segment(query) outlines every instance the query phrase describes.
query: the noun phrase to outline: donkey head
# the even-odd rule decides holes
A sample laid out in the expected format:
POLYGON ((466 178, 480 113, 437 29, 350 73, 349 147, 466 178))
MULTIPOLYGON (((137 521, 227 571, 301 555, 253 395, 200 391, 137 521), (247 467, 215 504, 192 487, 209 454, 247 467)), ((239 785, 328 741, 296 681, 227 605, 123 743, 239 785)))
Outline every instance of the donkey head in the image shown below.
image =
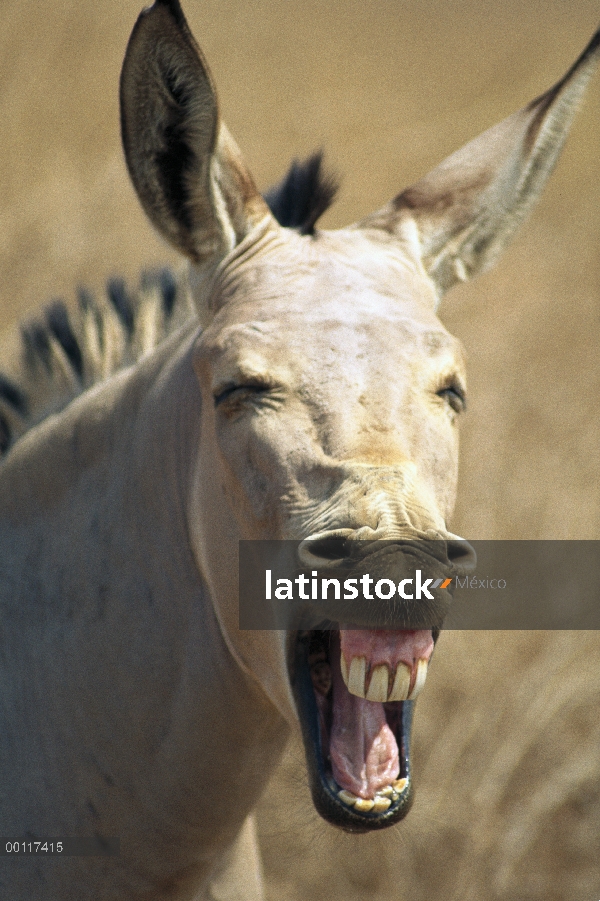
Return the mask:
POLYGON ((339 630, 328 643, 315 635, 287 638, 278 634, 241 633, 237 620, 237 543, 240 538, 298 539, 311 566, 324 565, 358 540, 435 538, 444 543, 449 563, 460 564, 470 551, 446 528, 455 500, 458 449, 457 424, 466 402, 462 348, 435 316, 440 298, 449 288, 491 266, 537 198, 556 161, 576 105, 598 57, 600 32, 561 82, 544 95, 464 147, 376 213, 343 230, 303 232, 280 226, 261 196, 220 116, 209 69, 189 30, 177 0, 158 0, 138 18, 128 47, 121 80, 122 135, 128 167, 144 209, 158 230, 191 261, 191 284, 201 324, 192 362, 202 391, 201 440, 189 505, 190 529, 198 562, 213 594, 225 636, 239 663, 260 682, 285 716, 301 718, 317 807, 331 820, 354 831, 388 825, 407 813, 410 795, 408 745, 412 698, 421 686, 433 645, 431 630, 390 633, 339 630), (325 690, 297 687, 310 656, 329 667, 325 690), (287 666, 296 685, 296 708, 290 696, 287 666), (289 653, 297 640, 305 642, 305 655, 289 653))

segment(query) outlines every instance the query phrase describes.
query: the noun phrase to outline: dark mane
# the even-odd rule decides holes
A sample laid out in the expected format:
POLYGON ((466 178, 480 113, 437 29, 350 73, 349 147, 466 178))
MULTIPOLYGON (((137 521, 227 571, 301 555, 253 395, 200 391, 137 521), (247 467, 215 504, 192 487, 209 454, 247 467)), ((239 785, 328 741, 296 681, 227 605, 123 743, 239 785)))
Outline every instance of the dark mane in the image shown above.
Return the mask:
POLYGON ((319 150, 302 162, 294 159, 287 174, 281 182, 264 193, 264 197, 273 214, 281 225, 296 229, 302 234, 312 234, 317 220, 331 206, 339 187, 338 181, 334 174, 323 170, 323 151, 319 150))
POLYGON ((59 412, 81 393, 154 349, 161 341, 195 315, 185 279, 167 268, 142 272, 138 287, 128 287, 122 278, 112 278, 107 282, 105 293, 96 298, 84 289, 79 289, 77 305, 68 307, 63 300, 56 300, 43 308, 37 317, 25 321, 21 326, 20 355, 11 374, 0 372, 0 458, 28 430, 50 414, 59 412))
MULTIPOLYGON (((128 288, 123 279, 113 278, 107 282, 105 295, 96 300, 85 289, 80 289, 76 308, 70 308, 60 299, 44 307, 38 317, 21 324, 21 358, 18 371, 10 375, 0 372, 0 458, 7 453, 20 436, 51 413, 58 412, 85 390, 123 367, 134 363, 195 313, 186 286, 168 268, 142 274, 138 288, 128 288)), ((338 189, 337 178, 323 169, 323 151, 318 151, 302 162, 294 160, 282 182, 268 190, 264 196, 273 214, 281 225, 296 229, 302 234, 312 235, 317 220, 332 204, 338 189)))

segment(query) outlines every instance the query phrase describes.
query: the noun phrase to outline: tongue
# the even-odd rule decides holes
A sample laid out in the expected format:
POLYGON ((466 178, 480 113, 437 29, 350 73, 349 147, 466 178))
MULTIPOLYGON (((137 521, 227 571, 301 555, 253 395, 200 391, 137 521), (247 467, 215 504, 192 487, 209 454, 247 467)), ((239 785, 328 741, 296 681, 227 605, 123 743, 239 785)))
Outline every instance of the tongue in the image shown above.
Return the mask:
POLYGON ((399 754, 396 739, 386 720, 383 704, 359 698, 349 693, 343 680, 340 667, 340 641, 338 632, 332 635, 330 659, 332 669, 333 691, 333 712, 330 742, 330 757, 334 779, 341 787, 363 798, 372 798, 378 790, 391 784, 399 776, 399 754))

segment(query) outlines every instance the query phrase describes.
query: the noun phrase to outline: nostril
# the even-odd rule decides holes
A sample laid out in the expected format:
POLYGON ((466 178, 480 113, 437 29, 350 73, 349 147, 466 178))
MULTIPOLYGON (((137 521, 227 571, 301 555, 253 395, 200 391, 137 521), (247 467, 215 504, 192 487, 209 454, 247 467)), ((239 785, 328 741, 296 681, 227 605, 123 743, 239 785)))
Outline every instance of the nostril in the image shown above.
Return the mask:
POLYGON ((340 563, 348 556, 348 536, 352 531, 348 529, 330 533, 326 532, 310 536, 301 543, 298 549, 298 555, 303 565, 316 567, 330 566, 334 563, 340 563))
POLYGON ((453 535, 447 540, 447 555, 450 562, 457 568, 465 572, 472 572, 475 568, 477 562, 477 558, 475 550, 469 542, 459 536, 453 535))
POLYGON ((340 537, 333 537, 331 538, 324 538, 316 541, 312 544, 310 549, 312 554, 317 557, 330 561, 339 559, 345 557, 347 553, 347 539, 340 537))

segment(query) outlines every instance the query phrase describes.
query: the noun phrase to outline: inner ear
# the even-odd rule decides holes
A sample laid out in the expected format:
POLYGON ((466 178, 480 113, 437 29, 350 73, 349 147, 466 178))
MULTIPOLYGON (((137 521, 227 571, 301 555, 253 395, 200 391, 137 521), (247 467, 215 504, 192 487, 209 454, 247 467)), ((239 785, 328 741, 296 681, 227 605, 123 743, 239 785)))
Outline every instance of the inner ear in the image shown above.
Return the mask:
POLYGON ((178 0, 157 0, 152 7, 141 13, 130 38, 121 74, 120 91, 122 140, 129 172, 145 212, 164 237, 197 265, 216 265, 250 230, 267 209, 230 136, 220 121, 216 94, 208 66, 188 27, 178 0))

